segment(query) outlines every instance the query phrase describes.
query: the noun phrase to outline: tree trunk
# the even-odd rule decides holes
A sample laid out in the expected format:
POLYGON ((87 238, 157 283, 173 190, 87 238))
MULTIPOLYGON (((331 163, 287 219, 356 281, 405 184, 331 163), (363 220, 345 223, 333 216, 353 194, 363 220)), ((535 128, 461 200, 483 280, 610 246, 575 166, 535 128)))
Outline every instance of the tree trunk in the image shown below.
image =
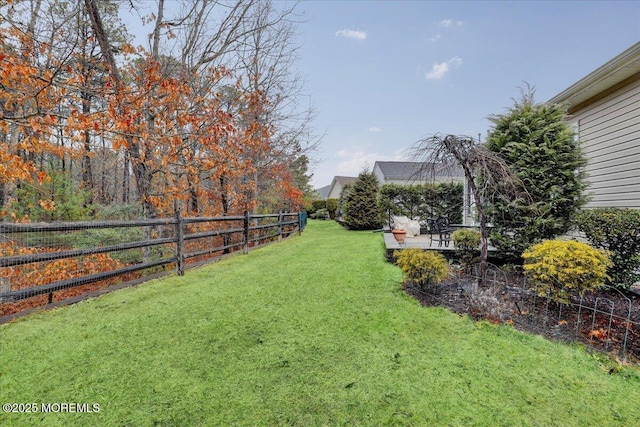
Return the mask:
POLYGON ((221 204, 222 202, 223 215, 227 215, 229 210, 228 199, 227 190, 227 186, 226 182, 227 182, 226 176, 223 172, 219 179, 221 196, 221 204))
POLYGON ((126 150, 123 154, 124 159, 123 160, 123 164, 122 187, 122 203, 127 205, 130 201, 130 189, 129 160, 129 156, 126 150))
MULTIPOLYGON (((127 145, 126 151, 129 155, 136 183, 139 198, 143 208, 143 214, 145 218, 155 218, 157 215, 157 210, 151 199, 151 181, 152 175, 148 166, 142 158, 141 148, 139 143, 135 142, 130 135, 126 137, 127 145)), ((96 0, 85 0, 85 4, 91 19, 93 29, 109 69, 110 74, 114 82, 116 97, 119 100, 115 110, 122 115, 125 110, 121 104, 124 94, 124 84, 118 68, 105 32, 97 5, 96 0)), ((149 159, 152 153, 145 153, 145 159, 149 159)))
MULTIPOLYGON (((83 188, 88 191, 93 192, 94 185, 93 180, 91 156, 91 137, 90 130, 86 129, 84 131, 83 149, 84 148, 81 165, 82 169, 82 178, 83 188)), ((90 115, 90 94, 83 90, 82 99, 82 107, 84 115, 90 115)), ((93 197, 92 193, 91 197, 93 197)))

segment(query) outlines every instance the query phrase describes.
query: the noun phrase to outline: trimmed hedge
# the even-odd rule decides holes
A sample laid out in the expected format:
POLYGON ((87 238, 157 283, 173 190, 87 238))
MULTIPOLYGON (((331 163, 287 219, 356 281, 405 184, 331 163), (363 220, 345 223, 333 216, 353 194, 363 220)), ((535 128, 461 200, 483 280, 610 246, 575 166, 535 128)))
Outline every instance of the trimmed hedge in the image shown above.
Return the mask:
POLYGON ((429 218, 434 218, 442 216, 447 217, 450 223, 461 223, 463 206, 463 183, 438 183, 436 184, 420 184, 407 186, 394 184, 386 184, 381 187, 378 200, 378 204, 385 215, 405 216, 412 218, 417 216, 424 219, 429 218))
POLYGON ((621 288, 628 288, 640 279, 638 272, 640 268, 640 211, 633 209, 609 208, 598 208, 581 211, 578 215, 576 221, 578 227, 586 236, 589 242, 595 247, 610 251, 611 255, 612 265, 609 270, 610 279, 609 283, 613 286, 621 288))
MULTIPOLYGON (((311 218, 317 218, 312 215, 321 210, 327 210, 328 214, 331 219, 336 219, 336 212, 338 205, 338 199, 328 199, 326 200, 313 200, 310 206, 307 210, 307 212, 311 218)), ((320 214, 323 219, 327 216, 323 213, 320 214)))

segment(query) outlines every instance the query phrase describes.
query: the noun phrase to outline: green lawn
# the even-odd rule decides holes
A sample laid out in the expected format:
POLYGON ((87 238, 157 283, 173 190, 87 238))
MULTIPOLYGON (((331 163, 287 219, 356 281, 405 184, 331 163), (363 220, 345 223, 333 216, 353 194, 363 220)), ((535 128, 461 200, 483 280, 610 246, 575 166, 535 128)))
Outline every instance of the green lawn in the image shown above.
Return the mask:
POLYGON ((640 372, 634 368, 613 369, 605 357, 591 355, 578 346, 566 346, 516 331, 510 327, 472 321, 439 308, 423 308, 400 290, 401 274, 398 268, 384 261, 382 239, 379 233, 345 231, 333 222, 311 222, 303 235, 242 255, 236 255, 206 267, 188 271, 184 276, 155 281, 65 308, 38 314, 0 328, 0 402, 38 403, 98 403, 99 413, 0 414, 0 425, 175 426, 317 426, 326 425, 369 426, 392 425, 437 426, 628 426, 640 424, 640 372))

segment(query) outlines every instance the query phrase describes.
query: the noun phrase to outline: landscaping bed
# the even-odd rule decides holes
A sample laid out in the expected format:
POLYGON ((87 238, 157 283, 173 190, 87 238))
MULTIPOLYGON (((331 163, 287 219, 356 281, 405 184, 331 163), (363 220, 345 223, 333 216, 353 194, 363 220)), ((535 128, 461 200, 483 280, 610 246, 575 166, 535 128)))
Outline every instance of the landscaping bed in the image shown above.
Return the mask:
POLYGON ((640 361, 640 296, 634 292, 606 289, 585 293, 582 298, 573 295, 568 304, 560 304, 539 295, 522 274, 518 273, 491 270, 486 285, 476 287, 477 277, 456 271, 448 276, 442 283, 420 289, 415 286, 405 286, 406 292, 425 306, 444 306, 456 313, 469 315, 475 319, 486 319, 494 323, 507 323, 522 331, 543 335, 547 338, 564 342, 581 342, 598 349, 610 352, 615 356, 627 360, 640 361))

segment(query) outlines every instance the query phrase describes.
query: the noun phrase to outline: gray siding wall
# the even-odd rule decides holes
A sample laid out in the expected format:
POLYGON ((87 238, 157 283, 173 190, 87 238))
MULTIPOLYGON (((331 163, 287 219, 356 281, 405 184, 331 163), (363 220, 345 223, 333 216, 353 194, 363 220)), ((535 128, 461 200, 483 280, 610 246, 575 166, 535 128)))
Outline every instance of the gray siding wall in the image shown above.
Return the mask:
POLYGON ((377 163, 374 164, 373 173, 376 177, 377 178, 380 185, 386 184, 385 180, 384 179, 384 175, 382 171, 377 163))
POLYGON ((570 121, 578 132, 585 153, 589 160, 587 168, 589 186, 587 190, 592 199, 586 207, 623 207, 640 209, 640 79, 635 81, 598 101, 574 112, 570 121))
POLYGON ((327 195, 327 199, 338 199, 342 190, 342 186, 341 184, 336 182, 334 186, 332 186, 328 194, 327 195))

